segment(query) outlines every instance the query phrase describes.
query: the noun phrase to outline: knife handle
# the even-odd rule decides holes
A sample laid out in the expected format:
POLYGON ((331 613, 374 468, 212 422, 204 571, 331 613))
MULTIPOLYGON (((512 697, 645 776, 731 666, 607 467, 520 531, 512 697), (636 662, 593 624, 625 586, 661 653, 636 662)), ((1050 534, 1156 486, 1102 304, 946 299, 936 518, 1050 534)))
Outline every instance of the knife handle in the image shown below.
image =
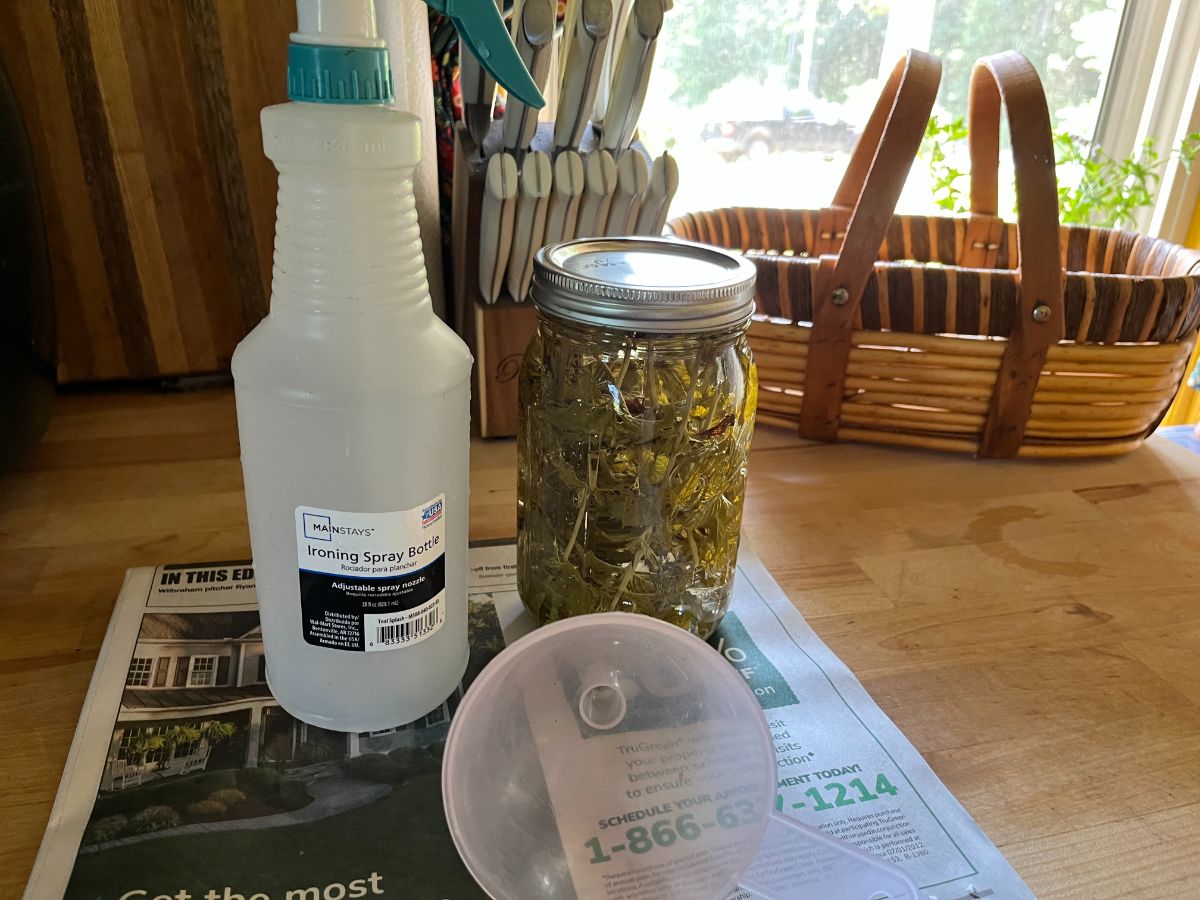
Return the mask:
POLYGON ((567 0, 562 20, 561 37, 559 41, 559 81, 561 85, 561 73, 565 72, 573 42, 572 40, 580 15, 581 0, 567 0))
POLYGON ((484 194, 480 220, 479 247, 479 289, 486 303, 494 303, 499 296, 512 241, 512 224, 518 180, 516 163, 512 154, 498 153, 489 159, 485 176, 484 194))
POLYGON ((512 241, 508 263, 506 282, 509 294, 515 301, 523 301, 527 293, 529 281, 532 277, 533 255, 541 248, 546 222, 546 210, 553 184, 552 166, 546 153, 534 152, 526 155, 521 169, 520 186, 516 202, 516 212, 512 232, 512 241))
POLYGON ((610 36, 613 10, 612 0, 581 0, 579 19, 572 35, 562 82, 554 131, 554 145, 556 149, 578 149, 582 140, 595 94, 604 52, 610 36))
POLYGON ((623 236, 633 233, 641 202, 642 197, 647 188, 649 177, 649 167, 643 154, 635 151, 623 155, 617 165, 617 187, 613 197, 605 230, 605 236, 623 236))
MULTIPOLYGON (((516 49, 539 91, 544 88, 549 72, 551 57, 550 46, 554 36, 556 8, 555 0, 525 0, 514 20, 513 25, 516 49)), ((513 96, 505 112, 503 127, 503 148, 522 153, 529 148, 536 131, 538 112, 513 96)))
POLYGON ((617 180, 616 166, 611 155, 606 151, 601 150, 589 154, 586 165, 584 190, 580 203, 575 236, 581 238, 602 235, 607 221, 610 207, 617 180))
POLYGON ((622 42, 621 37, 625 32, 634 0, 614 0, 615 6, 611 32, 613 36, 608 43, 602 63, 591 117, 594 128, 600 133, 606 118, 611 96, 613 72, 622 42))
POLYGON ((660 236, 664 229, 671 202, 677 190, 679 181, 678 165, 675 158, 664 152, 652 165, 648 184, 635 225, 634 233, 639 235, 660 236))
POLYGON ((602 147, 618 154, 629 146, 644 102, 658 36, 662 28, 664 12, 664 0, 634 0, 634 7, 629 17, 613 78, 612 89, 601 142, 602 147))
POLYGON ((462 101, 463 119, 473 143, 481 149, 490 127, 492 110, 495 98, 495 82, 479 64, 466 44, 460 44, 459 82, 462 101))
MULTIPOLYGON (((516 98, 510 98, 503 120, 503 146, 505 150, 520 152, 528 150, 536 133, 538 121, 538 110, 529 107, 516 98)), ((539 89, 544 88, 549 71, 551 55, 547 48, 537 48, 530 62, 530 72, 539 89)))
POLYGON ((542 246, 573 239, 575 233, 580 204, 585 184, 584 167, 581 157, 574 151, 563 151, 554 161, 554 183, 547 212, 546 228, 542 246))

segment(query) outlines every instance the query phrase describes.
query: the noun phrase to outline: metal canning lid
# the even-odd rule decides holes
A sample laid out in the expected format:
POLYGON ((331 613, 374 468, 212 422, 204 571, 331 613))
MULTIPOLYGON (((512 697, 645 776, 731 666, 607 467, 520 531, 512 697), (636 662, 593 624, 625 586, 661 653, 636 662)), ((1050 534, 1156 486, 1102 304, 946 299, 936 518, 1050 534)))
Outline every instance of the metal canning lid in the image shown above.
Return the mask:
POLYGON ((744 324, 754 311, 755 267, 745 258, 716 248, 672 239, 640 237, 582 238, 544 247, 535 257, 532 299, 539 310, 565 320, 629 331, 668 333, 692 333, 712 331, 744 324))

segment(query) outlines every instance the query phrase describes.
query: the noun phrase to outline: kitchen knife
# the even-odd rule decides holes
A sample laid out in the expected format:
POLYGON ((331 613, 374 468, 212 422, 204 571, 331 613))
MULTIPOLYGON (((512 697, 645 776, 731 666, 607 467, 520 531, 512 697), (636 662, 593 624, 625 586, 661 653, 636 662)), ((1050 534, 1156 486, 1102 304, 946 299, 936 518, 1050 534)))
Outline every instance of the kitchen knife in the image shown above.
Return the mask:
POLYGON ((494 303, 500 294, 512 242, 515 201, 518 184, 517 166, 513 155, 498 152, 489 159, 485 175, 485 185, 480 222, 479 249, 479 289, 486 303, 494 303))
POLYGON ((606 151, 597 151, 588 155, 585 167, 585 185, 579 208, 575 233, 576 238, 597 236, 604 233, 617 180, 616 166, 611 155, 606 151))
POLYGON ((629 146, 644 102, 658 36, 661 31, 665 9, 664 0, 635 0, 622 43, 614 72, 608 108, 605 115, 601 147, 619 154, 629 146))
POLYGON ((554 145, 556 150, 579 148, 592 107, 604 53, 612 25, 612 0, 581 0, 579 19, 572 35, 562 82, 554 131, 554 145))
POLYGON ((558 82, 562 82, 562 73, 565 69, 571 47, 573 42, 571 38, 578 23, 581 0, 567 0, 562 19, 561 36, 558 41, 559 47, 559 62, 560 68, 556 76, 558 82))
MULTIPOLYGON (((462 99, 463 119, 469 134, 482 153, 483 143, 490 128, 496 92, 496 82, 481 65, 465 41, 459 41, 460 64, 459 69, 459 86, 462 99)), ((503 0, 497 0, 498 11, 503 12, 503 0)))
POLYGON ((671 201, 677 190, 679 182, 679 172, 676 160, 666 152, 654 161, 649 177, 649 184, 643 197, 634 230, 635 234, 641 235, 660 236, 664 229, 671 201))
POLYGON ((611 36, 606 48, 597 87, 592 115, 592 122, 597 134, 601 133, 609 102, 612 75, 634 0, 614 0, 614 13, 610 32, 611 36))
POLYGON ((543 246, 574 238, 580 204, 585 182, 583 161, 577 152, 568 150, 559 154, 555 160, 553 186, 549 202, 543 246))
POLYGON ((649 177, 649 167, 641 151, 623 154, 617 165, 617 186, 610 207, 608 220, 604 232, 606 236, 622 236, 634 233, 634 228, 639 211, 642 197, 647 188, 649 177))
MULTIPOLYGON (((556 0, 524 0, 514 23, 514 42, 521 59, 528 69, 539 92, 545 85, 551 62, 550 47, 556 24, 556 0)), ((536 131, 538 114, 536 108, 531 108, 517 98, 510 98, 503 120, 503 145, 506 150, 522 153, 528 149, 536 131)))
POLYGON ((553 183, 553 174, 549 156, 541 151, 526 154, 521 170, 515 217, 512 233, 513 237, 508 263, 506 282, 509 294, 514 300, 521 301, 525 299, 532 276, 534 255, 542 246, 545 228, 547 207, 553 183))

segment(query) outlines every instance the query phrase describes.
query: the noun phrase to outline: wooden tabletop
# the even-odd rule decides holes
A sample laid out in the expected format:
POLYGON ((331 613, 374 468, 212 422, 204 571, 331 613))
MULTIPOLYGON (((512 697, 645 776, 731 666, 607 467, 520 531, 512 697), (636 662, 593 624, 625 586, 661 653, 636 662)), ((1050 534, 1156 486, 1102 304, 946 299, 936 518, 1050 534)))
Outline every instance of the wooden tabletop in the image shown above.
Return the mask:
MULTIPOLYGON (((775 429, 760 429, 753 451, 744 536, 822 638, 844 660, 1041 898, 1200 897, 1200 458, 1159 437, 1130 457, 1090 462, 992 462, 855 445, 813 446, 775 429)), ((124 569, 168 561, 241 558, 249 555, 232 398, 225 388, 178 394, 126 391, 64 395, 47 436, 25 468, 0 480, 0 833, 0 898, 19 897, 36 852, 124 569)), ((476 443, 472 458, 471 537, 510 537, 514 532, 514 446, 504 441, 476 443)))

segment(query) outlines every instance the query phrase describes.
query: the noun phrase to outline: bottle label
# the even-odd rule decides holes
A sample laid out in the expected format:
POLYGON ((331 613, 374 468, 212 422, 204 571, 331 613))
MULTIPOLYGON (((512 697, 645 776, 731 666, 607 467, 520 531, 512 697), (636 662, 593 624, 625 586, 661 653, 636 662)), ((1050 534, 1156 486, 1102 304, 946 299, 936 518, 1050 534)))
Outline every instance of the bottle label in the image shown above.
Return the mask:
POLYGON ((348 651, 371 652, 403 648, 427 639, 443 626, 445 619, 445 498, 444 493, 414 508, 388 513, 357 513, 302 506, 295 509, 303 637, 311 645, 348 651))

